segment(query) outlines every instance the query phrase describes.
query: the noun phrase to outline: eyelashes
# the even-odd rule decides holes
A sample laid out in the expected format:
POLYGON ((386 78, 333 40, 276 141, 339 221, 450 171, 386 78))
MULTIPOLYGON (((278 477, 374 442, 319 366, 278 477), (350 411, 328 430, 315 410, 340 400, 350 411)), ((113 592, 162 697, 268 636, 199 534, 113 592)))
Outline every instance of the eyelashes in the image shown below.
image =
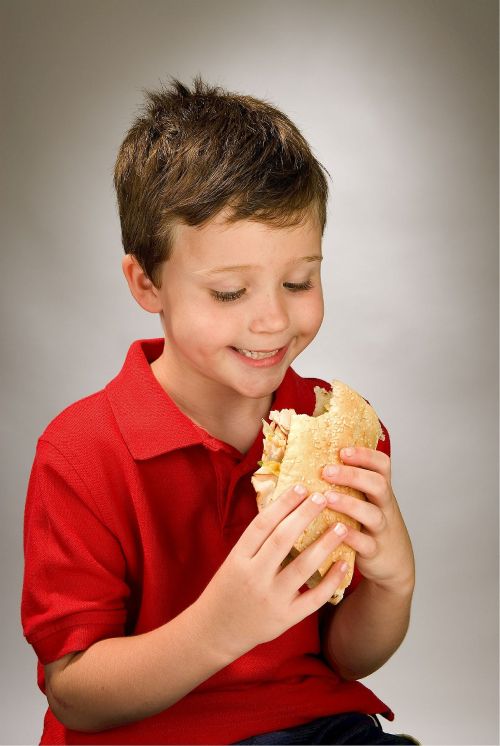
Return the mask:
POLYGON ((211 291, 213 296, 215 300, 225 302, 237 300, 239 298, 245 293, 245 289, 240 289, 242 290, 228 292, 216 291, 211 291))
MULTIPOLYGON (((236 291, 220 291, 212 290, 211 293, 216 301, 225 302, 234 301, 242 297, 246 291, 245 287, 236 291)), ((284 287, 293 292, 307 291, 313 288, 313 283, 309 280, 302 283, 283 283, 284 287)))

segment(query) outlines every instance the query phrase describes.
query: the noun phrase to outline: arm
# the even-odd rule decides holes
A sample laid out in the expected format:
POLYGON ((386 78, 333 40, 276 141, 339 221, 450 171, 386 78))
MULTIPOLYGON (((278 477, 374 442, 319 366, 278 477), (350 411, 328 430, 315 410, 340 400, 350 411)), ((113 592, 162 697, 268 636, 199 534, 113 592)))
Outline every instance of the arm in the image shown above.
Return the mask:
POLYGON ((307 497, 307 489, 297 490, 290 488, 254 518, 197 600, 170 622, 150 632, 130 637, 119 637, 98 641, 82 652, 70 655, 46 666, 47 697, 54 715, 69 729, 94 732, 136 721, 156 714, 170 707, 204 681, 257 645, 272 640, 324 605, 338 587, 345 573, 341 562, 335 563, 323 583, 303 594, 298 591, 327 554, 340 544, 341 539, 334 531, 327 532, 283 570, 281 565, 295 539, 325 507, 307 497))
POLYGON ((283 569, 280 565, 289 552, 295 537, 300 535, 325 506, 307 497, 307 489, 290 488, 253 519, 195 603, 162 627, 142 635, 107 639, 96 642, 85 651, 68 656, 46 666, 47 694, 53 714, 69 729, 96 732, 152 716, 170 707, 204 681, 257 645, 273 640, 323 606, 339 586, 345 573, 342 561, 335 563, 321 584, 301 595, 299 590, 325 557, 340 544, 341 538, 333 531, 326 532, 283 569))
POLYGON ((377 586, 369 581, 363 580, 354 593, 343 600, 338 609, 332 608, 328 610, 321 634, 322 652, 329 665, 345 679, 359 679, 369 675, 382 666, 397 649, 403 640, 408 629, 412 591, 408 588, 393 593, 377 586))
POLYGON ((122 725, 154 715, 169 707, 233 660, 211 643, 209 632, 195 603, 166 624, 150 632, 135 636, 105 639, 97 642, 84 651, 70 654, 45 666, 47 699, 54 714, 68 729, 95 732, 122 725))
POLYGON ((390 460, 386 455, 372 449, 356 448, 351 458, 345 457, 353 466, 340 466, 337 474, 325 477, 336 484, 350 486, 365 492, 367 498, 365 502, 338 492, 330 504, 335 510, 351 516, 363 524, 360 531, 350 528, 343 541, 357 551, 357 564, 364 577, 354 592, 345 598, 339 606, 325 609, 320 632, 323 654, 330 666, 346 679, 358 679, 373 673, 387 661, 400 645, 408 629, 414 582, 414 562, 410 539, 390 484, 390 460))

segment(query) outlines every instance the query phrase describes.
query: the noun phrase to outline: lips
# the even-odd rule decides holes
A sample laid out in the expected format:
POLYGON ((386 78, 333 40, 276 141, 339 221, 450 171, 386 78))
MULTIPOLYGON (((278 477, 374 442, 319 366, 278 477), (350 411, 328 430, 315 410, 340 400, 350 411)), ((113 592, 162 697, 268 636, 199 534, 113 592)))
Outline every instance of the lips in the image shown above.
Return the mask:
POLYGON ((282 347, 269 350, 251 350, 244 348, 240 348, 232 347, 230 348, 240 361, 252 367, 256 367, 260 368, 273 366, 280 363, 284 358, 288 349, 288 345, 282 347))
POLYGON ((273 350, 267 351, 259 351, 249 350, 238 348, 234 348, 240 353, 247 357, 254 359, 264 359, 269 357, 273 357, 275 355, 279 352, 281 348, 277 348, 273 350))

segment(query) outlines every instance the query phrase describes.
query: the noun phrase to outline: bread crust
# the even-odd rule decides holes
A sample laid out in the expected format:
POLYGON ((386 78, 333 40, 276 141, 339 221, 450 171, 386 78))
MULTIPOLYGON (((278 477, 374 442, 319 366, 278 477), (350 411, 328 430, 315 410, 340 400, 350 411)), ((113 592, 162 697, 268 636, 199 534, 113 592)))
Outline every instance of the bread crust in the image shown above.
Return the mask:
MULTIPOLYGON (((316 405, 313 416, 297 414, 292 410, 285 410, 289 419, 289 430, 283 457, 279 465, 279 473, 271 474, 266 467, 266 437, 264 441, 263 465, 255 473, 252 482, 257 493, 257 503, 259 512, 276 499, 287 489, 297 483, 303 483, 310 492, 323 492, 329 489, 349 494, 359 499, 365 499, 364 494, 349 487, 333 485, 320 477, 324 465, 341 463, 339 449, 349 446, 363 446, 375 449, 379 440, 383 438, 383 432, 377 415, 369 403, 355 391, 341 381, 333 380, 331 393, 321 387, 315 387, 316 405)), ((347 525, 360 528, 357 521, 330 508, 325 508, 296 540, 288 556, 282 563, 283 568, 331 526, 340 521, 347 525)), ((315 573, 306 581, 310 589, 318 584, 334 562, 344 559, 348 564, 348 570, 340 586, 329 601, 334 605, 339 603, 353 576, 355 553, 353 549, 342 543, 326 557, 315 573)), ((279 412, 271 412, 271 420, 279 421, 279 412)))

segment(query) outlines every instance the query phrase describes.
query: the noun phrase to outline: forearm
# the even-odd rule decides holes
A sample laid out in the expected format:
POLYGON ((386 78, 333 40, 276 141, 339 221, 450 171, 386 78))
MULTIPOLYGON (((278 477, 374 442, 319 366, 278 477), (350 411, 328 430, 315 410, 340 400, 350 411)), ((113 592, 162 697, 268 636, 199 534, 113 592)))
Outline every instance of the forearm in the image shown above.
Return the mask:
POLYGON ((218 652, 205 636, 207 632, 197 608, 194 604, 168 623, 150 632, 136 636, 106 639, 98 642, 72 659, 58 675, 47 694, 51 708, 58 719, 70 729, 95 732, 143 719, 165 710, 232 661, 226 655, 218 652))
POLYGON ((352 594, 346 597, 330 617, 322 632, 322 652, 328 663, 345 679, 359 679, 369 675, 382 666, 398 648, 405 636, 409 625, 411 601, 413 593, 413 583, 410 582, 396 591, 390 591, 364 579, 352 594))

